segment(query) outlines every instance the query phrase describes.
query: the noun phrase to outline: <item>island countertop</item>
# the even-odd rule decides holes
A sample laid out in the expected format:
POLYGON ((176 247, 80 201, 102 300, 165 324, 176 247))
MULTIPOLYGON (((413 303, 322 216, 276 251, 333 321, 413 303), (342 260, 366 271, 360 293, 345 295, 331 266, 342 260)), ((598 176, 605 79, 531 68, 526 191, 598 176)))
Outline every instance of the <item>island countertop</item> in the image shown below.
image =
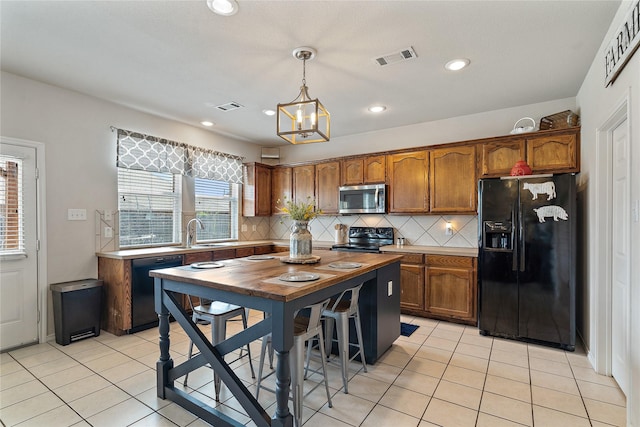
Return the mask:
POLYGON ((401 259, 401 255, 329 251, 322 251, 319 262, 312 264, 293 264, 282 262, 280 258, 288 258, 288 253, 281 253, 271 259, 255 260, 250 257, 218 261, 225 267, 209 269, 200 269, 189 266, 174 267, 151 271, 149 276, 199 285, 230 292, 281 301, 289 301, 385 266, 401 259), (301 271, 320 275, 320 279, 304 282, 288 282, 279 280, 278 276, 284 273, 300 273, 301 271), (347 262, 361 264, 359 268, 334 268, 329 265, 336 262, 347 262))

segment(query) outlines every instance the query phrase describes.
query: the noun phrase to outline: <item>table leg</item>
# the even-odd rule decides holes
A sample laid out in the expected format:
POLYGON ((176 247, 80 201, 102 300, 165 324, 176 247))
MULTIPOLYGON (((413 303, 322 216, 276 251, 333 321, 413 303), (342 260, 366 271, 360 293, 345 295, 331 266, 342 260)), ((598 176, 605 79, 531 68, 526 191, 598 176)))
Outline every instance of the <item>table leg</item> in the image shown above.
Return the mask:
POLYGON ((163 312, 159 316, 159 339, 160 357, 156 364, 157 376, 157 396, 160 398, 165 399, 165 388, 168 384, 168 371, 173 368, 173 361, 170 357, 169 350, 170 346, 169 331, 169 314, 167 309, 163 306, 163 312))
POLYGON ((289 410, 289 393, 291 380, 289 359, 290 353, 289 351, 281 351, 275 350, 277 361, 275 374, 276 376, 275 393, 276 397, 276 411, 272 419, 272 427, 293 427, 293 418, 289 410))

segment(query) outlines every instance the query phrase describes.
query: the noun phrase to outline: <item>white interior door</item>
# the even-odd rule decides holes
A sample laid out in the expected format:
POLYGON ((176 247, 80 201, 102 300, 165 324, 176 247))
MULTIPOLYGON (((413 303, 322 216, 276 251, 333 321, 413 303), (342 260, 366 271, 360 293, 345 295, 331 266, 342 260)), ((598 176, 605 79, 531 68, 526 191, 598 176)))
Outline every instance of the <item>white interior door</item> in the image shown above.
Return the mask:
POLYGON ((612 222, 611 226, 612 246, 612 320, 611 324, 612 352, 612 375, 616 380, 624 393, 628 396, 629 360, 629 354, 630 296, 630 213, 630 189, 629 185, 630 171, 629 164, 630 160, 629 141, 627 129, 627 121, 626 119, 612 130, 612 157, 613 161, 612 174, 612 222))
POLYGON ((38 342, 39 307, 38 300, 37 204, 36 167, 36 148, 1 142, 0 147, 0 351, 19 346, 38 342))

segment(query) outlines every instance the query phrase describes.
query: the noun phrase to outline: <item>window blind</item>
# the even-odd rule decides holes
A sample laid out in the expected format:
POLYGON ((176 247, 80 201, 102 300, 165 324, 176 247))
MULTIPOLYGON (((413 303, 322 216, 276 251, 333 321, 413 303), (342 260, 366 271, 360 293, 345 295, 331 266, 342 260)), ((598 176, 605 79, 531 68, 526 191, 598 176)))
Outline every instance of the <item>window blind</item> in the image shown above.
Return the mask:
POLYGON ((23 194, 22 159, 4 155, 0 155, 0 255, 23 254, 25 250, 23 194))
POLYGON ((205 179, 199 178, 195 178, 195 198, 196 218, 200 219, 203 223, 205 229, 198 229, 197 234, 198 241, 229 239, 237 239, 238 219, 238 211, 237 186, 228 182, 205 179))
POLYGON ((181 175, 118 168, 119 247, 177 243, 181 241, 180 233, 181 209, 181 175))

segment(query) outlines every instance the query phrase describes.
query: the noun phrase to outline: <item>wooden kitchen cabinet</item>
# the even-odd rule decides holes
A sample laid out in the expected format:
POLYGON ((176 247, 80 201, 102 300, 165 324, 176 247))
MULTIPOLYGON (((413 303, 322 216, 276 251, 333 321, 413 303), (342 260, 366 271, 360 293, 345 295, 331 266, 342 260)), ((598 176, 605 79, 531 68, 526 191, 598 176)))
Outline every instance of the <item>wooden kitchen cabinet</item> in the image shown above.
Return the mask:
POLYGON ((492 138, 478 142, 478 161, 480 165, 479 173, 481 177, 494 177, 509 176, 512 166, 519 160, 526 160, 534 173, 564 173, 580 171, 579 156, 579 135, 580 129, 576 127, 567 129, 541 131, 515 136, 492 138))
POLYGON ((428 213, 429 209, 429 191, 428 184, 429 158, 427 149, 422 151, 408 152, 388 155, 386 161, 387 165, 388 193, 389 213, 428 213))
POLYGON ((258 163, 249 163, 243 165, 243 216, 247 217, 264 216, 271 216, 272 192, 272 185, 271 181, 272 177, 271 166, 258 163))
POLYGON ((321 210, 323 214, 338 214, 339 202, 339 197, 338 190, 340 183, 340 161, 320 163, 315 166, 315 190, 316 208, 321 210))
POLYGON ((400 299, 400 306, 403 312, 408 311, 412 313, 420 312, 424 311, 425 294, 424 293, 424 255, 420 254, 405 254, 400 262, 400 274, 401 279, 400 288, 401 292, 400 299))
POLYGON ((425 310, 430 317, 475 325, 477 321, 476 314, 477 283, 476 279, 477 271, 477 260, 471 257, 427 255, 426 259, 425 280, 425 310))
POLYGON ((429 191, 430 213, 475 213, 477 205, 476 145, 458 145, 458 146, 434 149, 429 152, 430 158, 429 162, 430 168, 429 191))
POLYGON ((506 139, 494 140, 481 143, 478 147, 479 152, 480 174, 481 177, 494 177, 509 176, 511 169, 517 161, 526 159, 525 139, 521 137, 516 139, 506 139))
POLYGON ((574 130, 563 133, 559 133, 536 137, 532 135, 527 137, 526 144, 527 155, 526 160, 534 173, 565 172, 579 172, 579 133, 574 130))
POLYGON ((271 196, 271 210, 273 215, 284 215, 279 209, 283 204, 285 199, 290 200, 292 199, 292 167, 275 167, 272 171, 272 176, 271 183, 272 187, 271 196))
POLYGON ((344 186, 355 185, 359 185, 363 184, 364 180, 364 157, 359 157, 355 158, 346 159, 342 160, 341 177, 341 185, 344 186))
POLYGON ((341 185, 359 185, 366 184, 385 183, 386 177, 386 155, 373 155, 341 160, 342 164, 341 185))
POLYGON ((315 199, 315 165, 305 165, 301 166, 292 167, 292 199, 297 202, 307 202, 308 198, 311 200, 315 199))
POLYGON ((385 183, 386 179, 386 155, 375 155, 373 156, 366 156, 364 159, 363 172, 364 170, 364 184, 385 183))

